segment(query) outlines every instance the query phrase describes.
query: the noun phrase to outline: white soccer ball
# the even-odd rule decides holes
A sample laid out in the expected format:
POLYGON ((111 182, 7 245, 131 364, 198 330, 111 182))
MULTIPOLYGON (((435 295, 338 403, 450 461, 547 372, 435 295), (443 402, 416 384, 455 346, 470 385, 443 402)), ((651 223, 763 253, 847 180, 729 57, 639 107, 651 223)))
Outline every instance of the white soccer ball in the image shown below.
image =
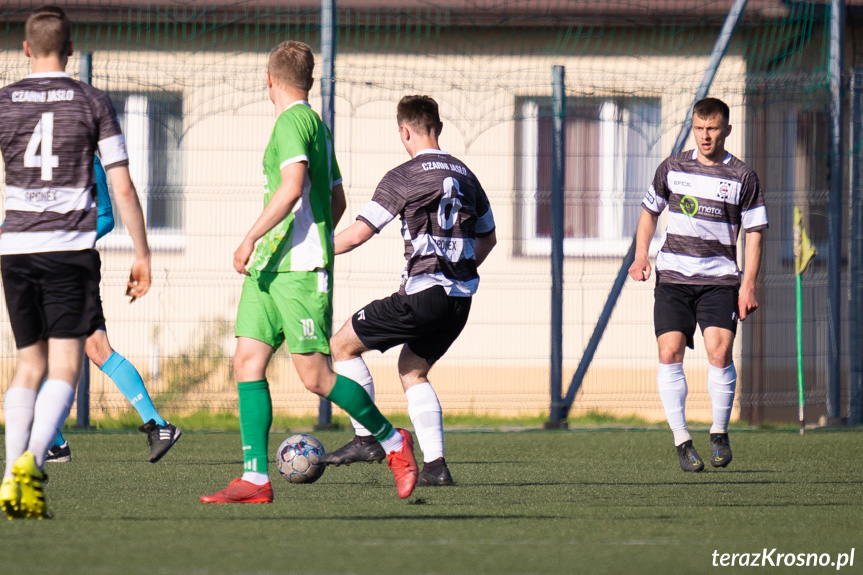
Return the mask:
POLYGON ((326 452, 323 444, 316 438, 307 434, 295 434, 284 440, 280 445, 277 451, 276 457, 279 470, 282 476, 290 483, 312 483, 321 477, 326 467, 319 464, 319 458, 326 452))

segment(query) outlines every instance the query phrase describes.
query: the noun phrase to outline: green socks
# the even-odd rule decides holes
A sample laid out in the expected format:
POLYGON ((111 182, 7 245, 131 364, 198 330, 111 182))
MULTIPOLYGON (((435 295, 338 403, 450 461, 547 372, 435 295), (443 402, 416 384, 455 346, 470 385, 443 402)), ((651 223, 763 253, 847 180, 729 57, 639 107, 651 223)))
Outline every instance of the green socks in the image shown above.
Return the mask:
POLYGON ((364 388, 351 379, 338 375, 333 389, 326 398, 340 407, 373 434, 379 441, 389 436, 393 429, 392 425, 380 412, 364 388))
POLYGON ((244 471, 249 471, 266 474, 268 470, 268 440, 269 432, 272 422, 272 403, 267 380, 238 383, 239 399, 239 415, 242 443, 244 466, 244 471))

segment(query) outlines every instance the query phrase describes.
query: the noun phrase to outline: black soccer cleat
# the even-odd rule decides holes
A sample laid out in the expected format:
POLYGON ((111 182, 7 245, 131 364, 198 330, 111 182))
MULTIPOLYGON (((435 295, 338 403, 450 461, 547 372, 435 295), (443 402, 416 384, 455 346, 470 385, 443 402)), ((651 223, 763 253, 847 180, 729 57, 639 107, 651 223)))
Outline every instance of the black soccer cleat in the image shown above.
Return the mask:
POLYGON ((380 463, 386 458, 386 454, 380 443, 372 436, 355 436, 349 443, 334 451, 326 453, 319 458, 319 464, 324 465, 349 465, 356 462, 380 463))
POLYGON ((703 470, 704 464, 702 460, 694 448, 691 440, 687 440, 686 442, 676 447, 679 459, 681 469, 685 472, 699 472, 703 470))
POLYGON ((713 467, 726 467, 732 460, 732 454, 727 433, 716 434, 710 433, 710 440, 711 458, 710 462, 713 467))
POLYGON ((418 479, 417 486, 452 486, 454 482, 449 470, 443 457, 429 462, 425 463, 418 479))
POLYGON ((181 430, 175 426, 167 422, 162 426, 158 426, 153 419, 139 427, 139 431, 147 434, 148 443, 150 447, 149 462, 154 463, 160 460, 176 442, 182 434, 181 430))
POLYGON ((60 446, 53 446, 48 450, 45 461, 58 463, 69 462, 71 461, 71 451, 67 440, 60 446))

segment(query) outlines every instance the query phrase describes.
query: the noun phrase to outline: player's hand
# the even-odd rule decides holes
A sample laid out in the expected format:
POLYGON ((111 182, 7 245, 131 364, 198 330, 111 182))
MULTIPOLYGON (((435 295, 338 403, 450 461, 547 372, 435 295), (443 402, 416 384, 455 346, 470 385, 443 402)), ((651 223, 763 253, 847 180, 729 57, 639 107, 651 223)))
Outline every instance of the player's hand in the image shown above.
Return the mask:
POLYGON ((652 269, 649 260, 646 256, 636 256, 628 271, 630 277, 636 281, 646 281, 650 277, 652 269))
POLYGON ((234 253, 233 262, 234 269, 240 274, 248 276, 250 275, 246 268, 251 257, 254 247, 254 242, 251 242, 244 240, 234 253))
POLYGON ((149 256, 146 258, 136 259, 132 266, 125 294, 130 297, 130 303, 132 303, 144 295, 149 291, 151 284, 151 273, 149 256))
POLYGON ((759 304, 755 296, 755 291, 754 287, 749 287, 741 286, 738 301, 738 314, 741 321, 743 321, 757 309, 759 304))

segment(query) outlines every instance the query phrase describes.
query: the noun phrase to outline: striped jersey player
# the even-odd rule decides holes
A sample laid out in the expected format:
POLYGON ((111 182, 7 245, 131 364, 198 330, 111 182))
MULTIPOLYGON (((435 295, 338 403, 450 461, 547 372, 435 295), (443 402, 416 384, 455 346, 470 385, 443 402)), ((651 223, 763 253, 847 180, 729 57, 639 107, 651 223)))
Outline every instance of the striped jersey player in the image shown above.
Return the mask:
POLYGON ((24 55, 30 59, 31 75, 0 90, 0 144, 6 172, 5 223, 0 241, 0 270, 10 321, 18 353, 18 366, 3 400, 6 419, 6 467, 0 490, 0 506, 9 519, 46 517, 42 469, 50 446, 69 412, 82 363, 85 339, 105 324, 99 294, 100 264, 94 247, 97 234, 97 195, 93 161, 97 150, 112 181, 118 210, 134 246, 134 258, 126 293, 134 300, 148 292, 150 284, 150 258, 141 206, 129 174, 127 154, 118 119, 108 96, 96 89, 69 76, 65 69, 72 51, 71 23, 62 8, 47 5, 32 12, 25 25, 24 55))
POLYGON ((689 472, 701 471, 704 465, 695 448, 686 425, 685 404, 688 389, 682 363, 686 347, 692 348, 696 326, 701 327, 710 365, 707 385, 711 398, 714 419, 710 431, 710 462, 715 467, 726 467, 732 460, 727 428, 736 388, 736 372, 732 359, 732 347, 738 324, 758 308, 755 286, 761 260, 762 234, 768 225, 764 196, 756 173, 743 162, 725 150, 725 141, 731 130, 729 107, 719 99, 707 98, 696 103, 693 109, 693 132, 696 142, 696 149, 673 155, 661 163, 642 203, 643 210, 638 224, 635 259, 629 270, 630 276, 637 281, 645 281, 652 272, 647 252, 661 212, 668 208, 668 223, 662 247, 656 258, 656 276, 654 322, 659 354, 658 381, 659 394, 673 435, 681 468, 689 472), (742 274, 737 264, 737 243, 741 228, 745 236, 744 268, 742 274))
MULTIPOLYGON (((488 198, 479 181, 463 162, 440 149, 438 139, 442 128, 437 103, 429 96, 406 96, 398 103, 396 116, 401 140, 411 159, 388 172, 382 179, 369 202, 360 212, 355 223, 335 237, 336 254, 352 250, 370 239, 396 218, 400 218, 405 260, 400 289, 391 296, 371 302, 356 312, 335 335, 331 343, 337 371, 358 381, 373 396, 373 379, 362 357, 369 350, 383 351, 402 344, 398 368, 408 402, 408 411, 423 453, 424 465, 418 480, 418 486, 452 485, 453 480, 444 458, 443 430, 440 403, 428 379, 430 369, 455 341, 467 322, 472 296, 476 293, 479 282, 478 268, 496 244, 494 218, 488 198)), ((323 456, 322 463, 340 465, 360 461, 380 461, 383 457, 383 448, 362 425, 353 421, 356 435, 350 443, 323 456)))

